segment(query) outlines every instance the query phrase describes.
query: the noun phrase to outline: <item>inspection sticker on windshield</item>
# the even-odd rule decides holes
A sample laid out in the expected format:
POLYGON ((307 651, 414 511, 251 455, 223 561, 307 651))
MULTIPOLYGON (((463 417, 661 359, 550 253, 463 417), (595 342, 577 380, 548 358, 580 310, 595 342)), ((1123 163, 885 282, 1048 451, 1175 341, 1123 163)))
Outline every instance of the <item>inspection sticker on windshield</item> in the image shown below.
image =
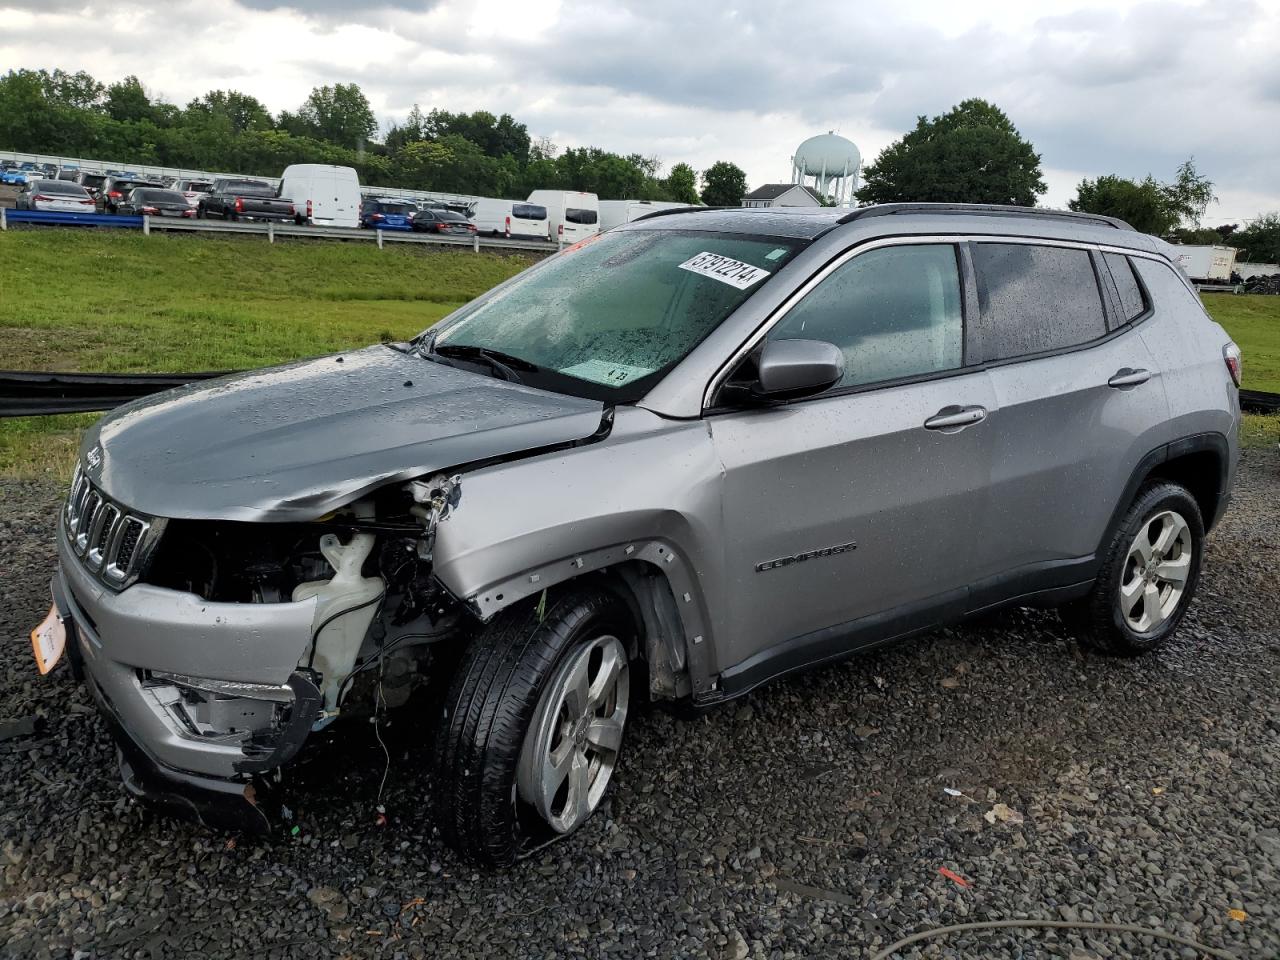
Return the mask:
POLYGON ((679 268, 710 277, 740 289, 746 289, 769 275, 771 272, 722 255, 704 251, 680 264, 679 268))
POLYGON ((652 372, 652 368, 641 367, 617 361, 608 361, 596 358, 592 358, 572 366, 561 369, 561 373, 591 382, 613 386, 621 386, 652 372))

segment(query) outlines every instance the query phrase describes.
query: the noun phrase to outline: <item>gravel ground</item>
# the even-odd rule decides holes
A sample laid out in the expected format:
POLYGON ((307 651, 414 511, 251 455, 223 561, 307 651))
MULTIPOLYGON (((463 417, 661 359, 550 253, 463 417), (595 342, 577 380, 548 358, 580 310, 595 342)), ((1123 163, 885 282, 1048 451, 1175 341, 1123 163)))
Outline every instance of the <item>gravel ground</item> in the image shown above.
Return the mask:
MULTIPOLYGON (((274 958, 483 956, 864 957, 902 935, 940 924, 1009 918, 1101 920, 1161 927, 1245 958, 1280 958, 1280 582, 1273 554, 1280 541, 1280 455, 1247 452, 1233 508, 1212 539, 1198 599, 1175 642, 1154 656, 1126 662, 1082 652, 1051 613, 1024 611, 929 637, 775 686, 693 721, 657 711, 638 718, 611 798, 584 831, 503 873, 475 873, 449 854, 433 831, 423 732, 406 719, 393 724, 385 826, 377 823, 376 801, 385 761, 367 726, 312 752, 291 776, 297 834, 270 839, 237 838, 154 816, 121 798, 110 739, 64 668, 42 680, 31 662, 27 632, 47 608, 53 488, 0 484, 0 721, 38 715, 43 723, 32 736, 0 742, 0 957, 231 957, 274 958)), ((967 934, 907 948, 899 957, 1196 957, 1197 951, 1121 935, 1040 931, 967 934)))

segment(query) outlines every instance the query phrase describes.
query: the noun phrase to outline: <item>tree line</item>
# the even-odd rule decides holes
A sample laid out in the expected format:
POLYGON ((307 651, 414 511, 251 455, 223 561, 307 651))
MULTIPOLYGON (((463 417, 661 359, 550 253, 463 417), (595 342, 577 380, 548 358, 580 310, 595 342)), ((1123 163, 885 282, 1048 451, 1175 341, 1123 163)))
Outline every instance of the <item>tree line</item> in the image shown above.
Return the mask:
POLYGON ((573 189, 594 192, 604 199, 644 199, 737 206, 746 190, 745 176, 738 166, 723 160, 699 174, 688 163, 676 163, 665 173, 658 158, 619 154, 595 147, 559 149, 547 139, 532 140, 526 125, 507 114, 422 111, 416 104, 402 123, 392 123, 384 138, 368 99, 358 85, 340 83, 315 88, 298 108, 273 115, 257 97, 235 90, 213 90, 181 107, 152 96, 136 76, 105 84, 85 72, 22 69, 0 76, 0 147, 21 152, 70 157, 98 157, 121 163, 275 176, 291 163, 328 163, 354 167, 365 185, 520 199, 535 189, 573 189))
MULTIPOLYGON (((537 188, 592 191, 604 199, 645 199, 737 207, 748 190, 744 171, 730 161, 719 161, 700 173, 685 162, 664 171, 658 158, 588 147, 561 149, 546 139, 532 139, 525 124, 506 114, 413 108, 379 138, 379 125, 366 96, 356 83, 317 86, 297 109, 273 115, 256 97, 234 90, 213 90, 181 107, 151 96, 136 76, 105 85, 85 72, 14 70, 0 78, 0 147, 43 155, 104 157, 118 162, 276 176, 290 163, 316 162, 353 166, 366 185, 521 199, 537 188)), ((932 119, 920 115, 914 128, 886 148, 862 172, 863 183, 855 195, 858 203, 917 202, 983 203, 1034 206, 1046 190, 1040 156, 999 107, 975 97, 932 119)), ((1232 223, 1204 229, 1199 222, 1214 198, 1213 185, 1188 158, 1168 182, 1108 175, 1081 181, 1069 208, 1122 218, 1141 231, 1188 243, 1230 243, 1251 260, 1280 260, 1280 212, 1258 216, 1242 228, 1232 223)))

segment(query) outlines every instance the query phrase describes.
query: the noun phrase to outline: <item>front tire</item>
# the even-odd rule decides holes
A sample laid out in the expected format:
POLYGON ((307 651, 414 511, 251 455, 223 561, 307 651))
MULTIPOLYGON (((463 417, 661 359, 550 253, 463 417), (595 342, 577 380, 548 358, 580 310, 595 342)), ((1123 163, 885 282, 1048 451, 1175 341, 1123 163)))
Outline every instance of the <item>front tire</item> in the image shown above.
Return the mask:
POLYGON ((1153 650, 1177 630, 1194 595, 1199 576, 1205 537, 1203 521, 1197 502, 1184 487, 1170 482, 1155 482, 1143 487, 1113 534, 1091 594, 1068 611, 1067 619, 1075 623, 1086 643, 1105 653, 1133 657, 1153 650))
POLYGON ((502 612, 478 633, 461 659, 440 717, 435 746, 435 764, 440 780, 439 822, 446 841, 466 860, 490 866, 510 865, 523 850, 577 829, 598 808, 619 758, 630 700, 629 650, 635 630, 629 612, 618 598, 602 589, 574 589, 549 602, 542 617, 532 603, 502 612))

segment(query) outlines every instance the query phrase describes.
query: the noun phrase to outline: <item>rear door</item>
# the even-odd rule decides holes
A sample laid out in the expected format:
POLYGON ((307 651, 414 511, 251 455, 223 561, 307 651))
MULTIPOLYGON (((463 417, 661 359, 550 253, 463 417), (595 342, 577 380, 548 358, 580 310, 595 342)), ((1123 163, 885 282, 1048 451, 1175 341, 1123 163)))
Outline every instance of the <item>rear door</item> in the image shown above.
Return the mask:
POLYGON ((964 610, 971 554, 982 534, 991 457, 993 396, 986 372, 966 367, 963 330, 966 310, 955 243, 895 243, 861 251, 834 267, 793 304, 766 336, 770 339, 817 339, 837 344, 846 356, 845 378, 824 395, 779 406, 744 408, 707 417, 714 444, 724 470, 724 566, 731 602, 726 609, 728 648, 719 651, 727 692, 745 688, 766 677, 964 610))
POLYGON ((1168 413, 1161 371, 1138 330, 1146 312, 1127 316, 1114 295, 1102 256, 1085 245, 994 238, 969 244, 981 311, 975 345, 987 365, 995 396, 990 510, 972 556, 976 601, 998 600, 1008 593, 1070 585, 1092 577, 1093 559, 1118 500, 1140 459, 1159 444, 1168 413))

